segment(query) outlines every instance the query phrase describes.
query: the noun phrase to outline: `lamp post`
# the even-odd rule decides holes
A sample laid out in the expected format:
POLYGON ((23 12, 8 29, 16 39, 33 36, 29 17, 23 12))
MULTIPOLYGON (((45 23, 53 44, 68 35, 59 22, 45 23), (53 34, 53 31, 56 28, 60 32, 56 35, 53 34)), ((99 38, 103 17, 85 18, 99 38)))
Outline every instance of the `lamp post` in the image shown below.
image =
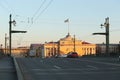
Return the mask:
POLYGON ((118 49, 119 49, 118 52, 118 61, 120 61, 120 42, 119 40, 118 49))
POLYGON ((105 18, 105 23, 100 25, 105 27, 105 31, 107 32, 103 33, 93 33, 93 35, 98 35, 96 34, 101 35, 105 35, 106 37, 106 53, 109 57, 110 53, 109 55, 109 17, 105 18))
POLYGON ((4 45, 0 44, 0 51, 3 55, 2 46, 4 45))
POLYGON ((109 55, 109 17, 108 17, 106 18, 105 19, 105 23, 103 24, 100 25, 103 26, 104 26, 106 31, 106 54, 109 55))
POLYGON ((10 48, 9 52, 10 50, 10 56, 11 54, 11 40, 12 36, 11 35, 12 24, 13 22, 11 18, 12 16, 10 13, 10 17, 9 26, 9 50, 10 48))
POLYGON ((7 54, 7 42, 8 36, 7 38, 7 33, 5 33, 5 54, 7 54))
POLYGON ((76 52, 75 40, 75 34, 74 37, 74 52, 76 52))
POLYGON ((18 31, 12 30, 12 22, 15 27, 16 23, 16 21, 14 20, 12 21, 12 15, 10 13, 10 17, 8 18, 10 18, 9 25, 9 48, 10 54, 11 56, 11 52, 12 42, 12 33, 26 33, 28 31, 18 31))

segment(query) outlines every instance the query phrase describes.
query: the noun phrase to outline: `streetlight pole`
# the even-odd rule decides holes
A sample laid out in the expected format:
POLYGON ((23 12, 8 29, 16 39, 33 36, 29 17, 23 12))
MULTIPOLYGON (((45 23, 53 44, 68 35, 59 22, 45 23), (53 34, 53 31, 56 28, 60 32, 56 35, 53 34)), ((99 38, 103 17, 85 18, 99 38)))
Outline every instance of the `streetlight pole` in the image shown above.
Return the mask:
POLYGON ((12 44, 11 40, 12 36, 11 35, 12 23, 12 18, 11 20, 12 15, 10 13, 10 17, 8 18, 10 18, 9 25, 9 51, 11 56, 11 42, 12 44))
POLYGON ((6 52, 7 40, 7 34, 5 32, 5 54, 6 56, 6 52))
POLYGON ((105 18, 105 23, 100 25, 105 27, 105 31, 107 32, 101 33, 93 33, 93 35, 105 35, 106 37, 106 53, 109 57, 110 54, 109 53, 109 17, 105 18))
POLYGON ((52 51, 53 49, 52 55, 53 57, 54 53, 54 42, 52 40, 53 47, 52 51))
POLYGON ((74 37, 74 52, 76 52, 75 40, 75 34, 74 37))
POLYGON ((108 17, 106 18, 105 19, 105 23, 103 24, 100 25, 103 26, 104 26, 106 31, 106 53, 109 57, 109 17, 108 17))
POLYGON ((16 22, 15 20, 12 21, 12 15, 10 13, 9 19, 10 17, 9 26, 9 50, 10 54, 9 54, 11 57, 11 53, 12 41, 12 33, 26 33, 28 31, 20 31, 12 30, 12 22, 14 26, 15 26, 16 22))

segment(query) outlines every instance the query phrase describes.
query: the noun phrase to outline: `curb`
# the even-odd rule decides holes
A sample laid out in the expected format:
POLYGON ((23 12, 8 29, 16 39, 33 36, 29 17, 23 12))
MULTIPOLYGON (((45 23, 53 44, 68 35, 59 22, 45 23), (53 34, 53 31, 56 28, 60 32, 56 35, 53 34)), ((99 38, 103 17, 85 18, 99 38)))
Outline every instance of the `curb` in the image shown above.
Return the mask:
POLYGON ((15 67, 17 74, 18 80, 24 80, 24 78, 21 70, 14 56, 13 59, 15 67))

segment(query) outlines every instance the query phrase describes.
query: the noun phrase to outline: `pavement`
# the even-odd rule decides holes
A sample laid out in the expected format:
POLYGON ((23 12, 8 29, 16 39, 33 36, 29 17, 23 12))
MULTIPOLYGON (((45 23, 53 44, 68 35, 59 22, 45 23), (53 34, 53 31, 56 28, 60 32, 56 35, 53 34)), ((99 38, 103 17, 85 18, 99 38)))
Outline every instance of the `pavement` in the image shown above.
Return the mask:
POLYGON ((98 57, 92 58, 44 58, 46 59, 38 58, 20 58, 18 57, 14 58, 6 56, 2 56, 1 54, 0 59, 0 80, 23 80, 23 79, 19 78, 20 79, 16 78, 18 77, 17 73, 19 73, 21 71, 22 76, 23 76, 24 80, 116 80, 120 80, 120 61, 118 61, 118 58, 96 58, 98 57), (14 62, 16 62, 16 63, 18 66, 18 70, 20 70, 20 71, 16 71, 17 69, 15 66, 14 62), (13 59, 14 61, 13 63, 13 59))
POLYGON ((44 59, 38 58, 16 58, 17 63, 19 64, 23 74, 24 74, 24 76, 25 80, 120 80, 120 62, 117 61, 117 58, 48 58, 44 59))
POLYGON ((15 68, 12 57, 11 57, 0 55, 0 80, 17 80, 17 77, 15 68))

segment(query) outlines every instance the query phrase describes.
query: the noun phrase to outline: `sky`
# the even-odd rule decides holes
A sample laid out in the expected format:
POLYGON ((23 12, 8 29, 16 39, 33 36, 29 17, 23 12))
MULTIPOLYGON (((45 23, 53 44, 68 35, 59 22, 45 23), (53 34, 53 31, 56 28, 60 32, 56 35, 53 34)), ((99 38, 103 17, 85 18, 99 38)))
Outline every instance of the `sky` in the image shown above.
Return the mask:
POLYGON ((63 38, 67 35, 69 31, 70 35, 73 36, 75 35, 78 40, 80 40, 96 44, 97 43, 101 43, 105 42, 105 36, 97 35, 92 35, 92 33, 99 32, 105 32, 105 27, 101 28, 100 24, 104 24, 106 16, 107 17, 109 17, 110 25, 110 43, 119 43, 120 39, 119 35, 120 31, 120 0, 0 0, 0 44, 3 44, 4 47, 5 39, 5 33, 7 33, 7 37, 9 37, 9 15, 12 14, 12 20, 16 20, 16 26, 12 25, 12 30, 22 30, 27 31, 27 33, 17 34, 19 33, 12 34, 12 47, 26 46, 30 46, 30 44, 35 43, 42 43, 52 41, 57 41, 61 38, 63 38), (68 29, 68 23, 64 23, 65 19, 69 19, 69 30, 68 29))

